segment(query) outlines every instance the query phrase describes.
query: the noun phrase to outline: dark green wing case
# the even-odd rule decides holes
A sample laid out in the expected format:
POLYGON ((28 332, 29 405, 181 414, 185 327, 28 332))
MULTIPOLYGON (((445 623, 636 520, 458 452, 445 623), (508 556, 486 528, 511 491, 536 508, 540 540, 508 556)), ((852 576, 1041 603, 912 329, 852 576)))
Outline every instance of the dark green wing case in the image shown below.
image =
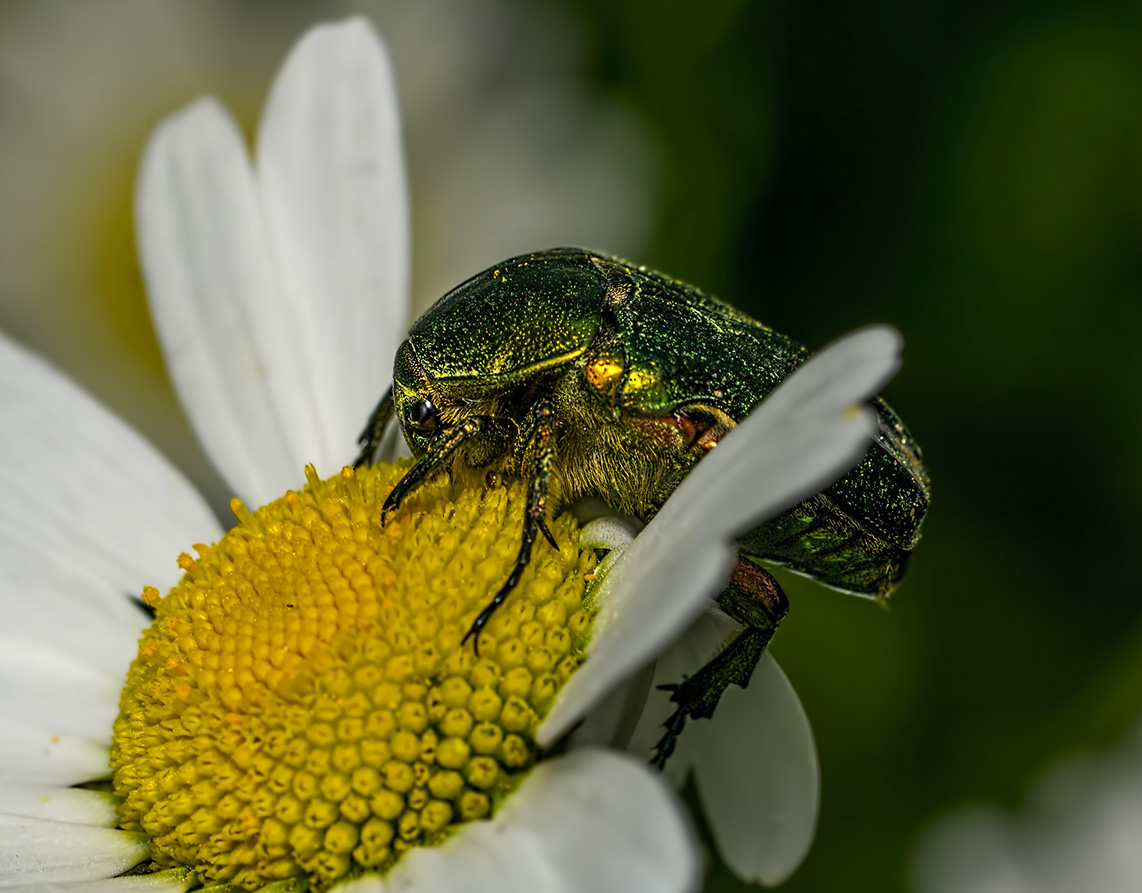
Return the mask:
MULTIPOLYGON (((595 260, 608 279, 611 293, 623 296, 615 308, 627 357, 628 381, 632 371, 646 370, 654 385, 644 389, 625 388, 621 397, 624 409, 656 415, 694 404, 716 405, 738 422, 810 356, 803 346, 690 285, 610 258, 595 260)), ((739 540, 744 557, 783 565, 837 589, 877 597, 886 596, 905 573, 928 504, 930 484, 917 444, 893 410, 879 397, 872 403, 879 416, 878 436, 862 463, 828 489, 746 534, 739 540)))
POLYGON ((693 403, 719 407, 736 420, 742 418, 810 355, 804 347, 717 299, 685 283, 611 259, 597 258, 596 263, 607 278, 613 295, 621 295, 613 309, 622 337, 628 372, 619 399, 625 409, 659 416, 693 403), (656 383, 646 388, 631 385, 647 379, 656 383))
POLYGON ((904 575, 920 533, 920 526, 929 503, 929 479, 916 444, 890 407, 880 398, 873 402, 879 416, 877 439, 861 463, 829 488, 747 533, 739 541, 742 554, 750 559, 785 566, 836 589, 877 598, 887 596, 904 575))
POLYGON ((512 259, 466 281, 435 303, 410 329, 409 340, 440 382, 475 380, 490 384, 527 378, 543 367, 568 361, 588 347, 597 335, 606 285, 582 251, 579 257, 565 257, 546 252, 512 259))

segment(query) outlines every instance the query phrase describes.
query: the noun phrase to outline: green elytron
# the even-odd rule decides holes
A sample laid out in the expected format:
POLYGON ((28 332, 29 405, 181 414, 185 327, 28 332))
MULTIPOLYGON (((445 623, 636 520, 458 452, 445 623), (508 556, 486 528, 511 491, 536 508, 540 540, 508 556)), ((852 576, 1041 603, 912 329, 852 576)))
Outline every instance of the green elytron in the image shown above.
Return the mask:
MULTIPOLYGON (((544 519, 548 511, 594 496, 621 512, 649 521, 696 463, 810 355, 804 347, 695 288, 652 271, 580 249, 555 249, 510 259, 468 280, 443 297, 414 324, 396 356, 393 388, 384 395, 362 435, 359 463, 370 461, 394 411, 417 461, 391 493, 384 510, 393 511, 412 490, 460 457, 470 466, 528 479, 529 500, 516 569, 472 625, 468 635, 475 638, 518 581, 540 532, 554 545, 544 519)), ((893 411, 878 397, 879 432, 862 463, 829 488, 748 532, 739 541, 739 560, 718 604, 745 628, 714 660, 674 689, 675 711, 654 760, 662 765, 688 717, 709 717, 728 683, 745 684, 789 607, 785 595, 761 562, 786 566, 834 588, 876 598, 887 596, 904 573, 929 501, 929 481, 916 443, 893 411)))

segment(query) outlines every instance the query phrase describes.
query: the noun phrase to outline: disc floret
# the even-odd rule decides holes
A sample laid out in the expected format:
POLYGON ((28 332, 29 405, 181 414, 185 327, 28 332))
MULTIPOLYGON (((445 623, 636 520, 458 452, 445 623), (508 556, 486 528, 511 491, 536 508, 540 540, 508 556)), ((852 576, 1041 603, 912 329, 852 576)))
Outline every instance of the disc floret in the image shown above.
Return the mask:
POLYGON ((111 754, 121 827, 150 835, 156 866, 188 866, 206 883, 227 882, 249 890, 304 873, 318 890, 366 870, 386 871, 407 848, 441 842, 462 822, 489 817, 539 756, 533 734, 561 686, 580 663, 590 615, 582 606, 585 579, 594 567, 593 553, 579 551, 577 530, 569 517, 556 519, 551 529, 561 550, 538 547, 520 585, 479 636, 479 656, 463 635, 515 560, 524 501, 522 486, 488 488, 465 472, 423 488, 382 525, 380 506, 406 467, 381 465, 320 481, 310 467, 307 486, 252 513, 234 500, 238 524, 220 542, 179 558, 186 575, 165 598, 149 587, 142 598, 156 609, 123 690, 111 754))

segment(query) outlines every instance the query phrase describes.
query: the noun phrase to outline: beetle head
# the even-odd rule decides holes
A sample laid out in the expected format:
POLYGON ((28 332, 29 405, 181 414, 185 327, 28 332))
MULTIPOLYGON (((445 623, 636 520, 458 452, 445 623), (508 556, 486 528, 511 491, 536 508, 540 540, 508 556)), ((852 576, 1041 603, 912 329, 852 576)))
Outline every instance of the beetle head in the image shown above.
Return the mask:
POLYGON ((418 459, 464 422, 478 419, 479 431, 464 441, 463 456, 475 468, 500 460, 519 461, 534 428, 533 405, 539 396, 549 395, 556 379, 573 371, 576 361, 597 337, 608 283, 597 267, 595 256, 580 249, 558 249, 513 258, 475 276, 448 293, 413 324, 397 355, 394 371, 394 409, 410 448, 418 459))
POLYGON ((410 341, 406 340, 400 347, 395 360, 393 397, 396 418, 414 455, 422 456, 443 428, 441 397, 433 387, 410 341))

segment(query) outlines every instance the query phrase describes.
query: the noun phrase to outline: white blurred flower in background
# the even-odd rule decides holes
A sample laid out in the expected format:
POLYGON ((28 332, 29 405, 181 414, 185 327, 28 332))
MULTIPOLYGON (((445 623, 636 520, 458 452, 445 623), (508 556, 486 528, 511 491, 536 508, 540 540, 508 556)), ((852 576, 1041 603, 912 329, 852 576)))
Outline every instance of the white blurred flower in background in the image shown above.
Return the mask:
POLYGON ((135 263, 130 213, 133 176, 147 135, 157 120, 205 91, 224 96, 246 132, 251 133, 266 85, 289 46, 314 20, 364 11, 380 27, 392 49, 409 158, 415 255, 412 280, 414 317, 450 287, 501 258, 556 244, 578 244, 638 257, 650 233, 656 179, 653 148, 636 121, 584 88, 579 77, 575 28, 554 5, 506 0, 429 0, 415 4, 333 1, 313 3, 235 4, 214 0, 103 0, 99 4, 48 0, 9 0, 0 4, 0 327, 43 354, 138 429, 181 467, 221 513, 230 494, 197 445, 166 379, 135 263))
POLYGON ((1015 814, 989 806, 966 808, 943 818, 921 838, 913 863, 913 889, 918 893, 1128 893, 1142 889, 1142 723, 1123 742, 1108 751, 1071 757, 1051 767, 1035 786, 1027 804, 1015 814))

